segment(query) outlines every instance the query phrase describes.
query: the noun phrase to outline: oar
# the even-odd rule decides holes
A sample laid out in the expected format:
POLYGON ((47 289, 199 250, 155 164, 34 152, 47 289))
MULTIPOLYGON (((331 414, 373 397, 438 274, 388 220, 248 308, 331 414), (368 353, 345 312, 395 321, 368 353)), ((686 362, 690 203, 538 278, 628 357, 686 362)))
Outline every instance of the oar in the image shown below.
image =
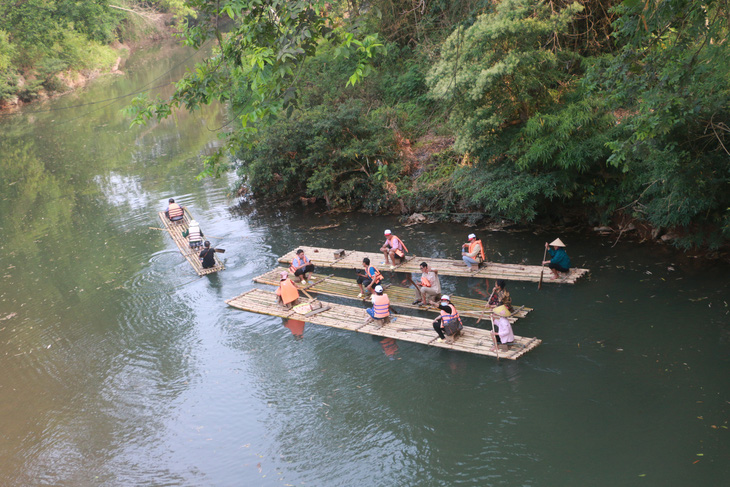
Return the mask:
POLYGON ((225 249, 215 248, 215 252, 220 253, 225 253, 225 249))
POLYGON ((477 321, 478 324, 481 320, 485 312, 489 306, 489 303, 496 290, 496 285, 486 302, 486 304, 479 317, 477 321))
POLYGON ((545 247, 545 249, 543 259, 541 262, 541 273, 539 282, 538 286, 538 290, 541 290, 543 280, 544 266, 544 262, 546 257, 547 251, 547 247, 545 247))

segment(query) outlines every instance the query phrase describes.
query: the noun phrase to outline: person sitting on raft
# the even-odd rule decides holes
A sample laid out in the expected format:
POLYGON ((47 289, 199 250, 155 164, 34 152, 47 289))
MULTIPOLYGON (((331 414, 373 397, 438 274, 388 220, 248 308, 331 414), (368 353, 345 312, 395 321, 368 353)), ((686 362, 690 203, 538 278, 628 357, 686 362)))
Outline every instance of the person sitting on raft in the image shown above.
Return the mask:
POLYGON ((380 285, 376 285, 374 288, 375 293, 371 299, 373 306, 372 308, 367 308, 366 311, 369 317, 366 320, 368 323, 373 320, 383 319, 385 323, 389 322, 390 314, 390 303, 388 295, 384 293, 384 288, 380 285))
POLYGON ((502 279, 498 279, 495 283, 494 290, 489 301, 488 306, 493 307, 503 305, 507 307, 511 313, 513 310, 510 294, 505 288, 506 286, 506 281, 502 279))
POLYGON ((296 285, 289 278, 287 271, 282 271, 279 286, 276 290, 277 299, 277 303, 288 309, 291 308, 291 303, 295 303, 299 297, 299 293, 296 285))
POLYGON ((165 211, 165 215, 172 221, 181 221, 184 216, 184 211, 182 207, 176 203, 173 198, 170 198, 168 206, 165 211))
POLYGON ((386 240, 380 250, 384 255, 384 265, 390 265, 391 271, 398 264, 402 262, 405 256, 408 251, 401 239, 392 234, 391 230, 386 229, 384 233, 386 240))
POLYGON ((514 336, 510 322, 507 318, 512 315, 512 314, 506 306, 498 306, 493 311, 491 317, 493 325, 492 340, 495 346, 490 350, 496 352, 499 345, 508 345, 514 342, 514 336))
POLYGON ((455 307, 450 301, 450 297, 444 294, 441 298, 440 303, 438 307, 440 311, 440 315, 432 324, 439 337, 436 341, 443 342, 446 338, 447 335, 453 343, 453 337, 459 334, 463 327, 459 314, 455 307))
POLYGON ((480 264, 486 261, 484 250, 481 240, 477 239, 475 234, 468 234, 468 242, 462 245, 462 258, 468 269, 471 272, 478 270, 480 264))
POLYGON ((187 237, 189 241, 189 245, 191 249, 196 249, 202 246, 204 234, 200 228, 199 223, 195 220, 191 220, 188 229, 182 233, 183 238, 187 237))
POLYGON ((415 287, 415 299, 412 304, 417 304, 426 305, 431 304, 435 306, 438 304, 436 300, 440 295, 440 282, 436 271, 429 267, 425 261, 420 264, 422 275, 419 283, 414 283, 415 287))
POLYGON ((314 266, 301 248, 296 251, 296 256, 293 260, 291 265, 289 271, 293 273, 295 277, 298 277, 300 282, 306 286, 309 277, 306 275, 314 272, 314 266))
POLYGON ((362 264, 365 269, 366 274, 358 273, 357 283, 360 289, 360 292, 357 297, 362 298, 365 293, 372 293, 373 286, 379 284, 383 279, 382 275, 375 267, 370 265, 370 259, 365 257, 362 264))
POLYGON ((565 244, 558 238, 549 244, 553 248, 550 249, 547 242, 545 244, 545 248, 547 249, 551 259, 542 262, 543 266, 547 264, 553 274, 551 278, 553 281, 559 277, 559 272, 568 273, 571 266, 571 262, 565 250, 565 244))
POLYGON ((204 243, 204 249, 200 252, 199 257, 202 262, 202 267, 205 269, 212 268, 216 266, 215 255, 216 250, 210 246, 210 242, 206 240, 204 243))

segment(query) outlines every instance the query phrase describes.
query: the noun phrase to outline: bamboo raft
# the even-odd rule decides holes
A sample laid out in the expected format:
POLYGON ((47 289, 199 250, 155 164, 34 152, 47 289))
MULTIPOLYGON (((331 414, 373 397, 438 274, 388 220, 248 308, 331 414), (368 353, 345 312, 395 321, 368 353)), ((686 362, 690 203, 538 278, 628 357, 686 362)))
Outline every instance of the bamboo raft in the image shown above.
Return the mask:
POLYGON ((445 341, 439 342, 432 326, 432 319, 398 315, 396 321, 382 326, 379 322, 365 323, 367 316, 364 309, 350 306, 328 303, 320 310, 302 314, 293 309, 288 310, 276 304, 276 293, 253 289, 225 302, 229 305, 245 311, 279 317, 286 319, 293 319, 330 327, 417 343, 425 345, 471 353, 515 360, 542 343, 540 339, 515 336, 515 340, 508 351, 491 351, 493 344, 490 331, 466 326, 463 329, 463 334, 452 343, 445 341))
MULTIPOLYGON (((309 292, 370 302, 369 298, 358 298, 359 289, 356 280, 333 276, 312 274, 308 285, 303 286, 299 283, 295 282, 298 288, 309 292)), ((389 298, 392 305, 405 308, 417 310, 438 311, 436 308, 411 304, 415 298, 414 289, 395 285, 384 284, 385 291, 389 298)), ((455 296, 450 296, 452 302, 456 307, 462 317, 483 318, 488 319, 491 314, 491 309, 485 310, 486 301, 482 300, 455 296)), ((253 282, 275 286, 279 285, 281 272, 288 270, 283 268, 278 268, 254 278, 253 282)), ((510 318, 510 322, 514 323, 519 318, 523 318, 533 309, 523 307, 510 318)), ((515 306, 515 310, 521 308, 515 306)))
POLYGON ((204 269, 198 256, 201 250, 194 250, 190 248, 187 238, 182 236, 183 231, 187 230, 189 223, 192 218, 186 207, 183 207, 184 213, 183 219, 178 222, 173 222, 166 216, 164 211, 160 211, 158 215, 164 226, 185 258, 192 266, 198 275, 201 276, 219 271, 225 268, 216 254, 215 257, 216 265, 211 268, 204 269))
MULTIPOLYGON (((420 272, 420 263, 424 261, 431 267, 438 270, 440 276, 448 276, 486 278, 539 282, 543 267, 536 265, 505 264, 489 262, 481 265, 477 271, 471 272, 466 268, 461 260, 438 258, 427 258, 407 255, 406 261, 396 266, 392 271, 413 273, 420 272)), ((366 256, 381 272, 387 270, 378 265, 383 259, 382 253, 345 250, 343 256, 335 257, 336 249, 317 247, 300 247, 315 266, 350 269, 363 269, 362 261, 366 256)), ((562 283, 573 284, 581 277, 589 273, 588 269, 573 268, 567 275, 561 275, 558 279, 552 280, 550 270, 545 266, 543 283, 562 283)), ((296 255, 294 250, 279 258, 280 263, 290 264, 296 255)))

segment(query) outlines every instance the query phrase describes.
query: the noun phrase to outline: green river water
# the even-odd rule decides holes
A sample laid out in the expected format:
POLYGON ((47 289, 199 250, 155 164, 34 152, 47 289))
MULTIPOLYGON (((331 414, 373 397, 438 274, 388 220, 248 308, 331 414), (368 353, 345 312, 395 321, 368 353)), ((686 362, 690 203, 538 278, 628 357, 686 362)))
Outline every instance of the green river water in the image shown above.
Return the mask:
MULTIPOLYGON (((483 486, 727 486, 730 464, 730 268, 727 264, 690 258, 663 246, 644 245, 586 234, 478 231, 496 262, 539 263, 545 241, 561 236, 575 265, 592 269, 591 276, 573 286, 510 282, 513 303, 536 309, 514 326, 517 335, 541 337, 543 344, 516 362, 453 352, 307 324, 301 337, 281 319, 228 308, 223 301, 254 287, 252 278, 276 266, 278 256, 303 244, 376 251, 385 228, 392 228, 416 255, 455 258, 472 227, 439 224, 405 227, 395 218, 324 214, 320 208, 278 209, 240 201, 229 194, 234 178, 197 181, 200 156, 218 144, 214 129, 226 123, 226 111, 214 106, 194 115, 179 112, 176 120, 132 129, 120 110, 131 98, 111 99, 174 80, 195 57, 179 49, 156 47, 135 54, 124 67, 125 76, 100 78, 77 93, 27 107, 21 114, 0 116, 0 232, 0 486, 483 486), (160 226, 157 213, 171 196, 188 206, 207 234, 220 237, 226 271, 198 279, 166 233, 147 228, 160 226), (334 223, 339 227, 317 231, 310 228, 334 223)), ((446 292, 475 297, 486 292, 483 279, 442 278, 446 292)))

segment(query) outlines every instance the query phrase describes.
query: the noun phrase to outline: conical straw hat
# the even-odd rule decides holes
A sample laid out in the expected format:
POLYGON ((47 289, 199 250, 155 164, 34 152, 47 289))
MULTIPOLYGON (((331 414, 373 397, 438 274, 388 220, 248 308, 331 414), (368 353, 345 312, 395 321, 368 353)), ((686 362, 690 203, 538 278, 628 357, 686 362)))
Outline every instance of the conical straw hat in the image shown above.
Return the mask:
POLYGON ((494 307, 493 313, 499 316, 506 317, 508 317, 512 315, 512 314, 509 310, 505 305, 501 305, 495 308, 494 307))
POLYGON ((548 245, 553 246, 562 247, 566 247, 566 245, 558 238, 552 242, 548 245))

